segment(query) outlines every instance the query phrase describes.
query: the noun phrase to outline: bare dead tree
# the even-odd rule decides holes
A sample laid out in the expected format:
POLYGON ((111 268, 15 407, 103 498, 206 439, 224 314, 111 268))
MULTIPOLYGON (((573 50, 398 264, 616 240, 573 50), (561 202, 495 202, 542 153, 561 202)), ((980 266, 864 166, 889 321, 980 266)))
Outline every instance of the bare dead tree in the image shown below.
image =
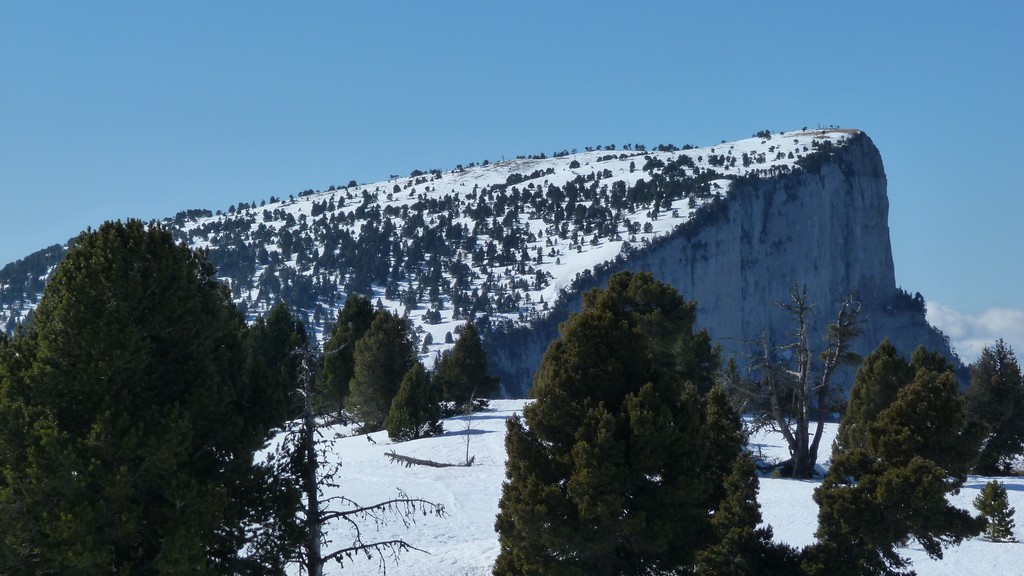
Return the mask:
POLYGON ((833 385, 833 377, 841 366, 856 363, 859 357, 849 350, 850 342, 861 333, 859 322, 860 303, 854 293, 849 294, 839 305, 835 320, 827 325, 824 337, 826 347, 815 356, 809 339, 812 305, 808 302, 806 285, 800 287, 794 286, 790 292, 790 301, 778 304, 793 317, 795 327, 788 335, 792 340, 783 346, 774 346, 763 336, 760 345, 759 356, 751 361, 751 369, 761 377, 752 381, 755 393, 765 400, 765 411, 754 425, 780 432, 787 443, 791 459, 781 464, 793 478, 810 477, 813 473, 825 421, 830 413, 840 406, 843 394, 833 385), (812 434, 811 421, 817 421, 812 434))
POLYGON ((395 498, 364 506, 344 496, 325 496, 325 488, 339 488, 340 460, 328 465, 327 455, 331 450, 334 439, 326 439, 320 429, 313 408, 313 386, 314 356, 309 350, 299 350, 302 357, 300 390, 304 398, 303 416, 287 434, 281 448, 286 471, 296 478, 301 488, 303 504, 300 511, 299 523, 302 533, 302 544, 297 556, 301 572, 309 576, 322 576, 324 567, 329 562, 343 563, 361 557, 378 560, 380 571, 386 574, 388 560, 397 561, 401 552, 412 551, 426 552, 401 539, 373 541, 364 538, 364 527, 371 526, 377 529, 395 522, 407 528, 414 524, 417 516, 446 517, 445 506, 424 499, 411 497, 400 490, 395 498), (332 548, 333 541, 328 537, 329 527, 338 522, 345 524, 352 535, 351 541, 339 548, 332 548))

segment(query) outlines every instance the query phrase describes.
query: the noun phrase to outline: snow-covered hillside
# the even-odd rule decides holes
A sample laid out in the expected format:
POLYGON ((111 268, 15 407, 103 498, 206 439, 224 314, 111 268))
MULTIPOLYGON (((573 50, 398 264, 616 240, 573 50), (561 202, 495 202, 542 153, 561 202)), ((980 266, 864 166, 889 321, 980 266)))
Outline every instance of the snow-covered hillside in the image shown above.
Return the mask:
POLYGON ((727 194, 733 179, 754 173, 766 176, 792 171, 802 159, 828 146, 840 144, 856 131, 820 130, 770 134, 704 148, 607 147, 582 152, 570 151, 440 171, 413 171, 409 176, 303 195, 298 198, 262 205, 242 203, 225 214, 177 221, 181 236, 195 248, 207 248, 232 286, 235 299, 252 314, 264 311, 280 297, 308 313, 307 323, 318 329, 331 319, 347 291, 370 292, 373 301, 410 318, 422 337, 431 336, 420 357, 429 365, 436 353, 445 348, 446 335, 470 315, 488 315, 491 322, 526 323, 543 314, 578 276, 665 235, 690 220, 701 207, 727 194), (256 260, 236 267, 231 255, 251 248, 259 243, 256 260), (349 254, 345 242, 354 242, 363 254, 349 254), (377 261, 365 264, 354 262, 368 257, 377 261))
MULTIPOLYGON (((880 153, 868 137, 857 130, 829 129, 780 133, 758 132, 753 138, 703 147, 660 145, 650 149, 640 145, 604 146, 410 173, 378 182, 304 191, 293 198, 244 201, 217 215, 206 209, 186 210, 161 222, 183 243, 205 250, 236 304, 252 319, 285 301, 317 339, 331 326, 349 294, 368 295, 375 304, 410 319, 420 360, 428 367, 454 342, 464 321, 474 322, 484 342, 493 375, 500 377, 504 396, 525 396, 544 348, 557 334, 557 325, 579 307, 584 291, 605 284, 613 271, 648 271, 698 305, 698 323, 743 367, 749 341, 786 335, 789 321, 773 304, 786 299, 791 285, 805 284, 824 319, 833 305, 855 290, 863 303, 864 336, 854 343, 856 353, 867 354, 887 337, 906 354, 921 345, 940 351, 958 365, 945 340, 925 322, 924 300, 897 288, 889 238, 886 178, 880 153)), ((43 284, 64 253, 58 245, 0 269, 0 324, 11 333, 37 304, 43 284)))
MULTIPOLYGON (((409 176, 302 193, 297 198, 244 201, 224 211, 186 210, 162 222, 193 248, 206 249, 236 301, 253 317, 283 299, 304 316, 315 333, 331 322, 348 292, 367 294, 387 308, 408 315, 423 336, 429 333, 437 348, 423 354, 427 361, 444 346, 445 335, 469 316, 487 315, 496 322, 527 322, 546 311, 577 276, 668 233, 689 220, 703 206, 724 195, 735 178, 754 173, 766 176, 789 172, 807 158, 847 139, 853 131, 821 130, 772 134, 762 131, 758 137, 704 148, 661 146, 649 151, 641 145, 607 146, 462 166, 449 170, 413 170, 409 176)), ((63 253, 61 247, 53 247, 4 268, 0 278, 0 322, 9 331, 35 307, 43 282, 63 253)))
MULTIPOLYGON (((523 408, 523 400, 492 401, 490 411, 475 415, 467 433, 465 418, 446 419, 444 436, 390 445, 384 432, 372 434, 373 444, 364 436, 345 437, 336 442, 335 453, 342 461, 339 493, 365 504, 394 497, 400 488, 410 495, 445 504, 449 518, 419 517, 409 530, 393 524, 375 533, 371 526, 367 536, 382 539, 399 537, 430 553, 408 552, 396 563, 388 562, 388 575, 488 575, 499 550, 493 527, 504 474, 504 447, 505 419, 523 408), (400 454, 438 461, 457 463, 465 460, 467 437, 474 466, 445 468, 406 467, 389 463, 386 453, 393 450, 400 454)), ((912 561, 919 576, 1005 575, 1020 574, 1024 543, 992 543, 978 538, 947 550, 943 562, 931 560, 913 541, 903 552, 912 561)), ((811 497, 818 482, 762 478, 759 498, 765 522, 773 526, 776 539, 799 547, 811 543, 816 526, 816 506, 811 497)), ((1000 478, 1007 488, 1011 505, 1016 508, 1016 538, 1024 540, 1024 482, 1019 478, 1000 478)), ((769 434, 751 438, 751 448, 767 458, 785 458, 785 442, 769 434)), ((378 575, 377 559, 359 559, 341 566, 330 566, 328 574, 378 575)), ((970 477, 962 491, 952 499, 956 505, 974 512, 971 502, 988 478, 970 477)), ((347 545, 352 536, 339 529, 331 534, 336 544, 347 545)), ((829 424, 824 442, 830 443, 836 428, 829 424)))

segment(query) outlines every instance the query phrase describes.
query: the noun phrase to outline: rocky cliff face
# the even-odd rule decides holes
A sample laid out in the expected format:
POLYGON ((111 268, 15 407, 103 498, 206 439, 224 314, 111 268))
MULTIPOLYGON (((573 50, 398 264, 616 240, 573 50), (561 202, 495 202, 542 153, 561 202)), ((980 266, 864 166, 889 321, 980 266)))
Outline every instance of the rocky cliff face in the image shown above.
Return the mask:
MULTIPOLYGON (((908 357, 919 344, 940 351, 959 365, 942 336, 925 321, 923 306, 896 288, 889 233, 887 186, 881 156, 869 137, 859 132, 825 161, 808 171, 771 178, 743 178, 733 184, 727 198, 698 226, 683 227, 655 247, 639 252, 618 269, 650 271, 659 279, 672 285, 687 299, 698 302, 698 321, 723 348, 724 353, 742 364, 762 334, 769 342, 783 343, 793 327, 791 319, 776 303, 787 301, 792 285, 805 285, 814 308, 812 342, 820 342, 824 327, 835 318, 838 303, 854 290, 862 303, 863 334, 854 343, 855 352, 866 355, 887 337, 908 357)), ((507 394, 518 397, 529 390, 533 374, 548 343, 557 335, 556 325, 580 307, 581 295, 576 294, 533 329, 494 334, 489 341, 493 369, 501 375, 507 394)), ((593 277, 590 285, 604 285, 614 269, 593 277)), ((846 384, 852 381, 853 369, 842 376, 846 384)))

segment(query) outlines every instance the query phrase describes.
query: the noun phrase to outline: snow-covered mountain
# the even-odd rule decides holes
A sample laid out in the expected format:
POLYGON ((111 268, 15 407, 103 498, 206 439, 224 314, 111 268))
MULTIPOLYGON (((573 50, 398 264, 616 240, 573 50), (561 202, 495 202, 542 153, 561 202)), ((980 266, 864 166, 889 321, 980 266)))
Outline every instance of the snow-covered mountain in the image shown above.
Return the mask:
MULTIPOLYGON (((387 574, 397 576, 436 575, 481 576, 489 574, 498 552, 498 538, 493 529, 505 468, 505 419, 523 408, 523 400, 492 401, 490 411, 475 415, 468 427, 464 416, 444 421, 444 435, 391 445, 383 432, 370 435, 376 444, 359 435, 341 438, 333 445, 333 455, 343 461, 336 493, 366 505, 395 496, 399 488, 412 495, 445 505, 448 518, 416 517, 416 523, 407 529, 396 523, 364 534, 366 541, 402 538, 426 552, 409 552, 387 565, 387 574), (410 468, 390 463, 385 454, 392 451, 411 457, 450 463, 465 462, 467 437, 475 465, 468 467, 433 468, 418 466, 410 468)), ((912 560, 914 569, 921 576, 1005 575, 1019 574, 1024 543, 993 543, 977 537, 945 551, 943 561, 933 560, 913 541, 899 552, 912 560)), ((817 506, 811 497, 820 480, 797 480, 762 477, 759 497, 764 523, 772 525, 776 540, 800 547, 813 543, 817 520, 817 506)), ((782 436, 767 433, 751 437, 750 449, 767 460, 788 458, 782 436)), ((1006 486, 1011 505, 1017 509, 1015 538, 1024 540, 1024 487, 1019 478, 999 478, 1006 486)), ((990 478, 971 476, 959 494, 949 499, 955 506, 977 513, 971 502, 990 478)), ((378 560, 358 558, 340 567, 332 564, 325 574, 378 575, 378 560)), ((350 543, 352 535, 342 526, 334 526, 329 533, 336 545, 350 543)), ((824 443, 830 445, 837 427, 828 423, 824 443)), ((824 451, 819 464, 827 466, 828 451, 824 451)), ((345 430, 325 430, 327 437, 345 430)))
MULTIPOLYGON (((922 302, 895 288, 888 236, 885 179, 877 151, 863 132, 830 129, 756 134, 753 138, 705 147, 605 146, 423 171, 378 182, 308 190, 295 198, 240 202, 226 211, 188 210, 161 222, 192 247, 206 249, 239 306, 253 317, 283 299, 321 336, 350 292, 369 295, 379 305, 409 316, 420 339, 421 357, 428 365, 451 341, 458 325, 471 318, 480 326, 508 395, 524 395, 544 347, 556 335, 555 326, 579 305, 580 293, 619 269, 648 269, 698 303, 698 322, 726 345, 727 352, 742 352, 744 341, 785 333, 787 320, 774 309, 793 283, 805 283, 823 311, 822 326, 836 300, 853 288, 870 302, 864 352, 884 338, 905 334, 910 348, 920 343, 949 350, 924 320, 922 302)), ((10 330, 35 307, 44 280, 64 251, 54 246, 0 270, 0 322, 10 330)))

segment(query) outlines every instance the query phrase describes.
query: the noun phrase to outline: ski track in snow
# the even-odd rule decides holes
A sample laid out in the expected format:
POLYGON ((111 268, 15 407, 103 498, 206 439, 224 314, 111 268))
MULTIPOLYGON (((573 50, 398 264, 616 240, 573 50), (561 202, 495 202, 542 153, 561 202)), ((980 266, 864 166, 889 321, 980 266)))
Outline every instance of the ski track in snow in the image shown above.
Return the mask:
MULTIPOLYGON (((393 444, 388 441, 385 431, 371 434, 374 444, 361 435, 342 438, 336 442, 335 452, 343 461, 338 492, 364 505, 395 497, 400 487, 406 494, 444 504, 449 517, 418 516, 407 530, 398 521, 378 530, 365 525, 364 541, 401 538, 425 552, 404 552, 396 563, 388 559, 387 574, 395 576, 481 576, 489 574, 499 549, 493 526, 504 477, 504 451, 505 419, 522 410, 524 400, 493 400, 488 411, 474 415, 471 424, 469 453, 476 458, 473 466, 444 468, 408 467, 391 463, 385 455, 392 450, 403 455, 451 463, 464 462, 466 455, 466 422, 464 416, 445 420, 443 436, 393 444)), ((920 576, 950 576, 1000 574, 1021 574, 1020 559, 1024 554, 1024 543, 993 543, 977 538, 945 550, 943 561, 931 560, 915 541, 902 550, 920 576)), ((799 481, 761 477, 759 498, 765 523, 772 525, 776 540, 800 547, 813 543, 817 520, 817 508, 811 497, 819 481, 799 481)), ((1024 539, 1024 478, 999 478, 1007 488, 1011 506, 1017 508, 1015 538, 1024 539)), ((788 455, 782 437, 769 434, 752 435, 749 446, 766 458, 784 459, 788 455)), ((358 558, 343 565, 328 565, 325 575, 380 575, 377 559, 358 558)), ((990 478, 971 476, 960 493, 949 500, 958 506, 976 513, 971 501, 990 478)), ((826 467, 836 425, 828 424, 818 464, 826 467)), ((337 547, 351 543, 351 534, 337 529, 329 533, 337 547)))

